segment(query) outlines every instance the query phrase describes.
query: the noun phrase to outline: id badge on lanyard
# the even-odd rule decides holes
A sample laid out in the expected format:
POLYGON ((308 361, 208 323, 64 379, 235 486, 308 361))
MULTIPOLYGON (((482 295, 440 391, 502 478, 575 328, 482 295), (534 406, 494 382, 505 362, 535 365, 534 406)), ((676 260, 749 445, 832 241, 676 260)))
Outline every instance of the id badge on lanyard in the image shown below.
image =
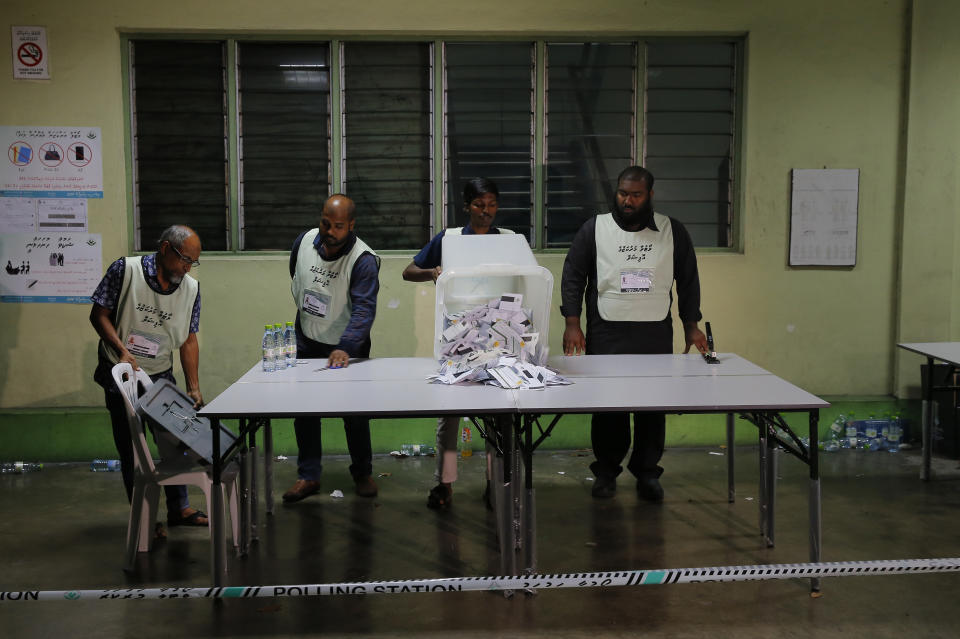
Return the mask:
POLYGON ((620 293, 633 294, 647 294, 653 292, 654 269, 649 268, 643 269, 624 269, 620 271, 620 293))
POLYGON ((162 336, 145 333, 134 330, 127 336, 125 347, 134 357, 154 359, 157 357, 162 339, 162 336))
POLYGON ((324 318, 327 316, 331 298, 331 296, 316 291, 306 290, 303 295, 302 310, 309 314, 319 318, 324 318))

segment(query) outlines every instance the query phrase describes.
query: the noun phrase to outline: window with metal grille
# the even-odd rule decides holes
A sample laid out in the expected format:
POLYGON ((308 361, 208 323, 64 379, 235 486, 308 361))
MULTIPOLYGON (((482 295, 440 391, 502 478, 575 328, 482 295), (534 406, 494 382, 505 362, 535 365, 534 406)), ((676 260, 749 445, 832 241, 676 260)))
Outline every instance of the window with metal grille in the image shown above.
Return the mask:
POLYGON ((161 232, 172 224, 187 224, 196 230, 206 250, 224 250, 228 248, 228 214, 227 141, 224 49, 220 42, 132 40, 130 44, 132 121, 132 139, 135 231, 134 250, 151 251, 161 232))
POLYGON ((535 248, 565 248, 586 218, 612 208, 618 172, 639 162, 655 173, 655 209, 686 224, 697 247, 735 247, 738 161, 740 39, 729 38, 656 38, 609 42, 446 42, 442 73, 435 75, 433 44, 424 42, 349 41, 332 51, 328 42, 152 40, 140 34, 129 39, 131 136, 135 250, 151 250, 158 234, 172 223, 186 223, 198 230, 206 250, 286 250, 298 232, 316 225, 322 202, 331 191, 343 190, 358 203, 358 233, 377 250, 419 249, 438 228, 466 224, 461 193, 466 179, 483 176, 495 180, 501 193, 497 224, 525 234, 535 248), (436 120, 434 77, 443 77, 442 120, 436 120), (434 136, 442 135, 442 161, 434 162, 434 136), (236 69, 225 69, 226 51, 236 52, 236 69), (231 149, 235 149, 239 164, 230 167, 231 149))
POLYGON ((267 249, 288 250, 300 232, 318 225, 322 206, 329 193, 330 173, 330 86, 329 46, 325 43, 240 43, 238 47, 238 88, 240 189, 239 198, 240 248, 247 250, 267 249))
POLYGON ((596 213, 608 211, 613 200, 616 177, 634 159, 636 46, 632 43, 560 43, 547 45, 546 152, 547 175, 545 213, 546 247, 567 246, 584 221, 596 213))
POLYGON ((429 238, 433 199, 432 70, 432 47, 429 43, 406 42, 348 42, 343 44, 343 123, 344 191, 357 205, 357 233, 367 244, 378 250, 420 248, 429 238))
POLYGON ((732 224, 734 165, 736 43, 731 42, 677 41, 649 41, 646 46, 646 108, 644 146, 645 166, 655 175, 654 200, 657 210, 683 222, 697 246, 727 247, 733 245, 732 224))
POLYGON ((444 220, 447 227, 464 226, 469 220, 462 197, 464 183, 472 178, 485 177, 494 181, 500 193, 495 224, 532 237, 533 170, 534 48, 532 43, 447 43, 445 49, 445 124, 447 201, 444 220))

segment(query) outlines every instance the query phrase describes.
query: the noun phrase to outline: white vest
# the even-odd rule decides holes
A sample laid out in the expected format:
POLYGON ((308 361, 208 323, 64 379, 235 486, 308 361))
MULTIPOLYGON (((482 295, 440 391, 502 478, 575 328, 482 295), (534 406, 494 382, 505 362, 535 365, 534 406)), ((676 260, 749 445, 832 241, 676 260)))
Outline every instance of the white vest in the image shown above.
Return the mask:
POLYGON ((673 242, 671 221, 665 216, 654 212, 654 222, 659 230, 655 231, 648 227, 636 232, 625 231, 618 226, 611 213, 597 215, 595 230, 597 261, 598 310, 602 319, 609 321, 662 321, 668 316, 671 302, 670 293, 673 282, 673 242))
MULTIPOLYGON (((465 227, 458 227, 454 228, 450 228, 446 229, 445 234, 448 235, 462 235, 463 229, 465 227)), ((503 228, 497 227, 500 234, 514 234, 515 232, 511 230, 503 228)))
POLYGON ((291 291, 300 313, 300 324, 305 336, 315 341, 326 344, 337 344, 350 319, 352 308, 350 293, 350 277, 356 261, 365 253, 376 254, 369 246, 357 238, 351 251, 332 261, 322 259, 313 243, 320 229, 314 228, 307 232, 302 239, 297 256, 295 272, 291 285, 291 291))
MULTIPOLYGON (((170 369, 173 365, 172 354, 174 349, 178 349, 188 339, 192 314, 199 288, 198 282, 187 273, 175 291, 167 295, 161 294, 151 289, 143 274, 142 257, 126 257, 123 282, 118 302, 116 332, 127 349, 136 359, 139 366, 151 376, 170 369)), ((100 346, 101 352, 114 364, 120 360, 119 355, 112 347, 101 341, 100 346)))

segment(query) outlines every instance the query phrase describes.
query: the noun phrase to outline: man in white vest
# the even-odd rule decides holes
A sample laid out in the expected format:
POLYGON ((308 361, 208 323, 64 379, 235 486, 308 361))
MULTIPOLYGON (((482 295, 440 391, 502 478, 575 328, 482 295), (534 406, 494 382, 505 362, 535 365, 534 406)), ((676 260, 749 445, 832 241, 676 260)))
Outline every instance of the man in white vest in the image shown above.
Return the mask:
MULTIPOLYGON (((327 365, 332 368, 347 368, 350 358, 369 358, 371 346, 370 334, 376 311, 380 257, 354 233, 356 212, 354 201, 337 193, 326 200, 321 213, 320 226, 304 232, 295 240, 290 258, 291 291, 298 309, 295 326, 298 358, 327 358, 327 365)), ((322 455, 321 417, 298 417, 294 421, 298 450, 298 480, 283 496, 284 503, 297 502, 319 491, 322 455)), ((377 487, 372 478, 372 451, 368 417, 347 416, 343 418, 356 494, 371 498, 377 495, 377 487)))
MULTIPOLYGON (((484 178, 474 178, 465 183, 462 207, 470 219, 466 226, 448 228, 441 231, 426 244, 402 273, 403 280, 415 282, 436 281, 441 274, 442 256, 442 240, 445 235, 481 235, 514 234, 512 230, 495 227, 493 223, 497 214, 499 193, 497 187, 491 180, 484 178)), ((460 416, 440 416, 438 420, 436 440, 437 448, 437 468, 434 479, 439 483, 428 493, 427 507, 445 511, 452 503, 452 484, 457 480, 457 439, 460 416)))
MULTIPOLYGON (((693 345, 702 353, 707 352, 706 338, 700 330, 700 287, 694 247, 687 231, 679 221, 653 211, 654 176, 642 167, 632 165, 619 174, 614 211, 594 216, 583 225, 574 238, 565 261, 561 281, 562 312, 566 322, 563 340, 564 354, 644 354, 671 353, 673 348, 672 303, 671 287, 676 280, 679 316, 684 330, 686 353, 693 345), (587 335, 580 329, 581 304, 586 299, 587 335)), ((630 413, 601 413, 592 415, 591 438, 596 459, 590 466, 596 478, 591 492, 597 499, 614 497, 617 477, 623 470, 621 464, 630 446, 630 413)), ((637 495, 648 501, 662 502, 664 492, 658 479, 664 470, 658 465, 664 449, 665 417, 663 413, 635 412, 634 417, 633 450, 627 467, 637 479, 637 495)))
MULTIPOLYGON (((121 258, 112 263, 91 298, 93 305, 89 319, 100 338, 97 367, 93 378, 104 388, 106 405, 111 417, 114 439, 121 464, 121 472, 129 500, 132 496, 134 469, 132 443, 123 400, 113 381, 111 370, 116 363, 128 362, 136 369, 142 369, 154 380, 162 378, 175 382, 172 372, 173 351, 178 349, 188 393, 198 408, 204 403, 199 386, 199 348, 197 338, 201 303, 198 282, 189 274, 192 267, 197 266, 202 247, 199 237, 190 227, 175 225, 164 230, 159 239, 157 252, 149 255, 121 258)), ((168 525, 207 526, 207 515, 190 507, 185 486, 165 486, 168 525)), ((161 536, 165 533, 158 526, 157 533, 161 536)))

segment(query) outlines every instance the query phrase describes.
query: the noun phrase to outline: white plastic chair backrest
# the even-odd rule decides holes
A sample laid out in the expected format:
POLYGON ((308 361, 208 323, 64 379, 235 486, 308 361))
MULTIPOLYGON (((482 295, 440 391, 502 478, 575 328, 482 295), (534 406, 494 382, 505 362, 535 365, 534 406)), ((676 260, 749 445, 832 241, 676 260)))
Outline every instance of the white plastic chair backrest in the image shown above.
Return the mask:
POLYGON ((145 472, 151 472, 155 470, 152 457, 147 444, 139 408, 139 385, 145 390, 151 387, 154 383, 142 369, 138 369, 135 374, 131 365, 125 362, 120 362, 114 366, 111 372, 115 383, 124 402, 132 440, 135 466, 145 472))

